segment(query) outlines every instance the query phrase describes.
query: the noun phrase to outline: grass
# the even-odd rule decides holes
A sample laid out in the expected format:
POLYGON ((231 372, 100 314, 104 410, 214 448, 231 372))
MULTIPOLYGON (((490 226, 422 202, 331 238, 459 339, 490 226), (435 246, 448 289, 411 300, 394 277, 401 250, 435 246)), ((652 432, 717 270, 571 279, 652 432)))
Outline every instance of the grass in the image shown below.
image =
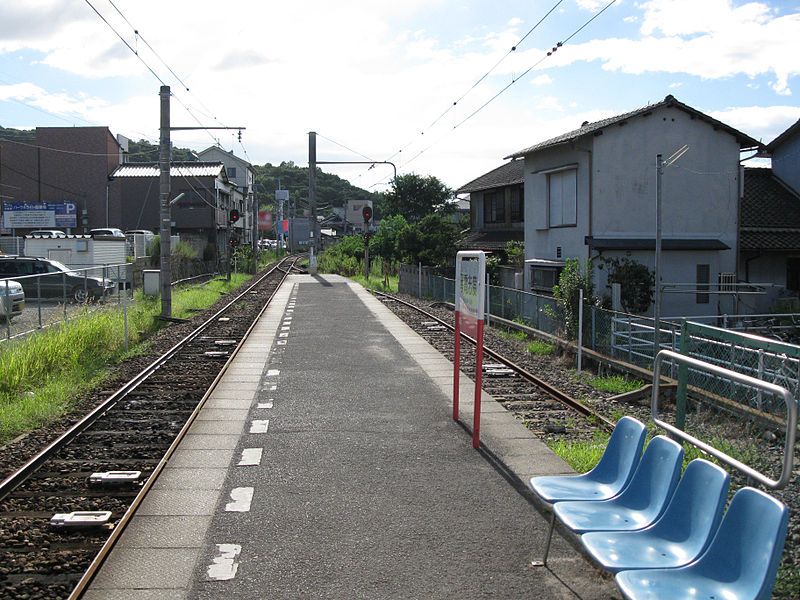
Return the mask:
POLYGON ((639 389, 644 385, 641 381, 634 379, 630 379, 620 375, 614 375, 602 377, 591 377, 587 379, 588 385, 600 391, 616 394, 620 394, 633 391, 639 389))
POLYGON ((542 356, 551 355, 555 352, 555 345, 539 340, 535 340, 527 344, 526 348, 529 353, 542 356))
POLYGON ((523 342, 527 341, 528 337, 523 331, 515 330, 504 330, 502 329, 498 331, 498 335, 503 338, 511 340, 523 342))
POLYGON ((361 275, 352 276, 349 278, 368 289, 388 293, 397 293, 399 285, 399 275, 389 275, 388 280, 389 286, 384 286, 384 279, 383 275, 378 275, 371 273, 368 279, 361 275))
POLYGON ((583 441, 563 439, 551 440, 546 440, 548 447, 578 473, 584 473, 592 469, 599 461, 607 445, 610 435, 602 432, 597 432, 591 441, 583 441))
MULTIPOLYGON (((143 352, 146 348, 147 338, 163 325, 154 318, 160 313, 160 299, 141 296, 137 292, 136 301, 128 306, 129 351, 125 351, 123 314, 120 307, 116 306, 77 315, 66 322, 21 339, 5 343, 0 352, 0 445, 19 435, 55 421, 70 410, 80 395, 102 383, 110 367, 129 356, 143 352)), ((217 279, 202 285, 180 288, 173 291, 173 317, 186 318, 193 314, 192 309, 205 309, 218 300, 220 295, 240 285, 249 276, 233 275, 231 283, 217 279)))

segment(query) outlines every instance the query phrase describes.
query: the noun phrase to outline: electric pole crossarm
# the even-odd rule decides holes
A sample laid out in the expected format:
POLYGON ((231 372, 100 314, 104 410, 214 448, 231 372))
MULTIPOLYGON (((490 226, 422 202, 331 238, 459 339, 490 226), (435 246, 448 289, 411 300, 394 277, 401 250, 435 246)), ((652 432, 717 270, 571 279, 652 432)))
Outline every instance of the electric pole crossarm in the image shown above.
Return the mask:
POLYGON ((397 177, 397 169, 396 165, 392 162, 388 161, 316 161, 316 165, 327 164, 371 164, 369 165, 384 164, 391 165, 394 170, 394 179, 398 178, 397 177))

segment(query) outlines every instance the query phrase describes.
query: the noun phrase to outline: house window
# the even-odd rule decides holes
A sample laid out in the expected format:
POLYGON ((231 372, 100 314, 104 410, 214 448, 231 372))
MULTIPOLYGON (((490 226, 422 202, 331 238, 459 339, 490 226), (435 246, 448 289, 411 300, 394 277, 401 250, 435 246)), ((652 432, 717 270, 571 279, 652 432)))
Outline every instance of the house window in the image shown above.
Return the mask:
POLYGON ((501 191, 499 192, 484 193, 483 197, 484 217, 484 224, 497 223, 501 223, 505 222, 505 202, 504 193, 501 191))
POLYGON ((800 290, 800 258, 796 257, 788 257, 786 264, 786 289, 792 291, 796 291, 800 290))
POLYGON ((548 203, 549 227, 576 226, 577 198, 576 169, 569 169, 548 174, 548 203))
POLYGON ((709 291, 710 273, 710 265, 706 264, 696 264, 696 282, 697 286, 696 301, 697 304, 709 304, 709 293, 703 293, 709 291))
POLYGON ((559 269, 549 268, 541 268, 531 266, 531 287, 533 290, 546 291, 552 291, 552 289, 558 282, 559 269))
POLYGON ((227 169, 229 178, 236 178, 237 174, 237 169, 234 167, 230 167, 227 169))
POLYGON ((511 189, 510 192, 510 215, 512 223, 519 223, 524 222, 524 194, 522 185, 511 189))

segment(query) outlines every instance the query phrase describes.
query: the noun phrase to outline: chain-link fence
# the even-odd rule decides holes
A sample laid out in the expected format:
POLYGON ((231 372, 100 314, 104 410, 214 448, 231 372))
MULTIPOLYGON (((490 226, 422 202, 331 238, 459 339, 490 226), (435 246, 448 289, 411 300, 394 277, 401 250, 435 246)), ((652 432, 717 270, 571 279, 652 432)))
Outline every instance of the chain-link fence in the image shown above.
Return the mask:
MULTIPOLYGON (((800 346, 742 332, 684 320, 660 320, 657 339, 654 319, 606 309, 585 302, 581 334, 581 345, 604 356, 647 369, 652 369, 656 350, 668 349, 785 387, 797 397, 800 392, 800 346)), ((488 286, 487 321, 495 317, 518 322, 544 333, 563 338, 566 327, 553 297, 497 286, 488 286)), ((677 365, 666 363, 663 374, 676 380, 683 375, 685 384, 697 390, 768 412, 784 410, 780 401, 775 405, 772 398, 765 398, 762 392, 701 372, 680 373, 677 365)), ((454 299, 454 280, 437 275, 427 268, 403 265, 400 270, 399 291, 414 296, 452 303, 454 299)), ((724 316, 716 319, 724 323, 740 324, 744 317, 724 316)))

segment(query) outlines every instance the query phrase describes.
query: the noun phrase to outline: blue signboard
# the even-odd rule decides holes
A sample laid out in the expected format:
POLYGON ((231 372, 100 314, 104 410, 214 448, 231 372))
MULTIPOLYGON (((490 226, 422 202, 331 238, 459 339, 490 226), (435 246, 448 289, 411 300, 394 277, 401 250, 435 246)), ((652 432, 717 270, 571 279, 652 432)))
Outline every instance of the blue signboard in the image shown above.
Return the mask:
POLYGON ((77 206, 75 202, 65 201, 63 202, 3 202, 3 228, 77 228, 77 206))

